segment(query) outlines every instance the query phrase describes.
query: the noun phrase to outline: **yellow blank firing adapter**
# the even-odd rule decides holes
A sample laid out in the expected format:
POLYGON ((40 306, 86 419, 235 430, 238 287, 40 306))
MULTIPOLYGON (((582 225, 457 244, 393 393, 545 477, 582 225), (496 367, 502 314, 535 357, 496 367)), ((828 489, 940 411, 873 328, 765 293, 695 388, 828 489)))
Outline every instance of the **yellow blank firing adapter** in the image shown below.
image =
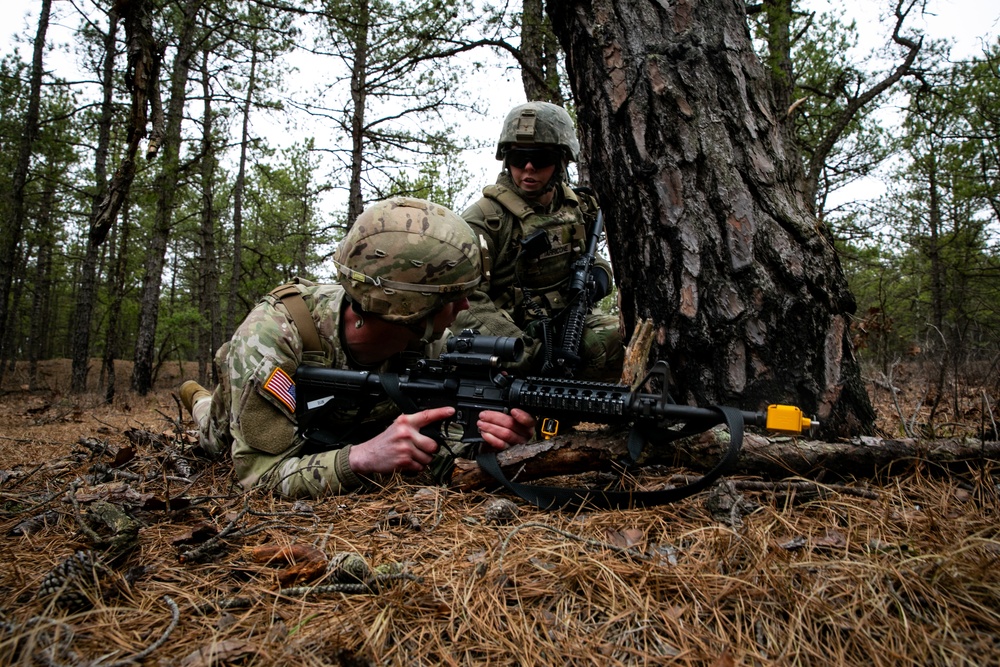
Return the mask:
POLYGON ((819 422, 813 420, 803 414, 802 410, 794 406, 774 404, 768 407, 767 411, 766 428, 770 430, 791 434, 798 434, 814 426, 818 426, 819 422))

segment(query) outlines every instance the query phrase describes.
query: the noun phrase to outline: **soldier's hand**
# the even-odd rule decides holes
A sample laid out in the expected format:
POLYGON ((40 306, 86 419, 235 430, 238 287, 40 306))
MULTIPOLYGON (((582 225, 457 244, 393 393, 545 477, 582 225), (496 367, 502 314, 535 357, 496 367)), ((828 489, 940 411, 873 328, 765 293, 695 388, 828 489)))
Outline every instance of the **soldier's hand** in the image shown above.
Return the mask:
POLYGON ((532 437, 535 431, 535 419, 525 411, 515 408, 509 414, 493 411, 484 411, 480 415, 477 427, 486 445, 496 451, 501 451, 512 445, 527 443, 532 437))
POLYGON ((352 447, 349 453, 350 468, 356 473, 390 473, 398 471, 410 471, 419 472, 430 463, 438 449, 438 443, 432 438, 421 433, 420 429, 433 423, 451 417, 455 411, 453 407, 442 407, 398 416, 384 432, 372 439, 352 447))

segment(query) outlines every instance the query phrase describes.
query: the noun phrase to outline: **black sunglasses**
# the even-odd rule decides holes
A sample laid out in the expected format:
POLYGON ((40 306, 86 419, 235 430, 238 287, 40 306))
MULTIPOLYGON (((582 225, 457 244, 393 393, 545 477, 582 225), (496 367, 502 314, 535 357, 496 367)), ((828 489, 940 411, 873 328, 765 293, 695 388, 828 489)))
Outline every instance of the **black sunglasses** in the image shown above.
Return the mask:
POLYGON ((561 162, 561 154, 557 151, 546 149, 512 148, 506 151, 505 156, 507 165, 521 169, 525 168, 528 163, 531 163, 535 169, 543 169, 561 162))

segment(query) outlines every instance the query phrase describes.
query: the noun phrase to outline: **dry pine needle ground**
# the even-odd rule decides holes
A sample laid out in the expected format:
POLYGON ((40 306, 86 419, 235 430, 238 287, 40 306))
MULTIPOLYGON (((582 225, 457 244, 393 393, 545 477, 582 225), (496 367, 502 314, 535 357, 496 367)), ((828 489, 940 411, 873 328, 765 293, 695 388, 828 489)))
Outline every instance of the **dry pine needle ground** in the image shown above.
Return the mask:
POLYGON ((732 491, 738 501, 720 513, 711 493, 656 509, 572 514, 538 511, 518 501, 513 512, 496 507, 501 494, 465 494, 397 479, 382 491, 293 504, 264 494, 240 494, 225 464, 178 457, 184 438, 135 438, 137 432, 176 433, 177 405, 167 389, 145 398, 120 397, 112 404, 17 391, 0 397, 0 517, 5 535, 0 573, 0 664, 47 665, 599 665, 902 665, 1000 665, 1000 547, 997 488, 988 461, 961 475, 944 476, 918 464, 906 475, 854 484, 874 491, 872 499, 834 492, 732 491), (345 557, 365 572, 343 586, 345 557))

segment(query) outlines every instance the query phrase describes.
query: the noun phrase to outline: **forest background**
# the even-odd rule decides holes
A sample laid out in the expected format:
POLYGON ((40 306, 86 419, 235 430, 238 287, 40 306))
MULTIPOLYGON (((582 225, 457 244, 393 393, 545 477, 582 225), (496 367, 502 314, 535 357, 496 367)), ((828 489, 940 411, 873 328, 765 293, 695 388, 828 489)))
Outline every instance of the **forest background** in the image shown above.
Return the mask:
MULTIPOLYGON (((996 454, 997 373, 998 74, 997 11, 954 3, 901 0, 862 7, 879 40, 854 50, 850 23, 821 14, 835 6, 776 0, 746 7, 730 0, 548 2, 571 68, 554 48, 538 1, 517 2, 498 11, 449 2, 215 2, 211 0, 117 1, 139 39, 125 48, 123 27, 108 35, 110 4, 39 0, 16 16, 19 52, 6 48, 0 68, 0 321, 5 389, 0 396, 0 562, 0 660, 3 664, 366 665, 458 664, 917 665, 995 664, 1000 651, 996 454), (793 130, 802 170, 778 163, 780 176, 800 175, 812 201, 797 207, 800 188, 767 188, 766 160, 737 160, 739 181, 763 198, 754 260, 780 247, 812 281, 773 283, 772 312, 791 315, 759 347, 805 349, 787 340, 806 322, 827 328, 840 319, 842 266, 858 304, 851 328, 883 436, 809 440, 746 435, 741 463, 754 451, 781 476, 738 466, 709 491, 666 506, 613 511, 545 512, 482 488, 436 487, 408 477, 389 480, 376 492, 289 503, 264 492, 239 490, 229 465, 195 456, 174 389, 182 378, 208 377, 209 354, 259 296, 294 273, 328 279, 325 257, 354 214, 367 202, 394 193, 418 194, 461 208, 492 175, 496 126, 509 105, 527 97, 565 102, 580 119, 582 144, 603 156, 593 128, 623 145, 618 126, 660 114, 687 134, 706 128, 721 147, 768 151, 737 130, 765 127, 793 130), (657 97, 640 113, 600 118, 602 88, 574 108, 564 73, 579 91, 588 67, 602 83, 608 72, 581 59, 600 50, 579 41, 586 25, 567 21, 611 8, 634 20, 639 8, 670 17, 648 50, 688 56, 671 61, 651 87, 676 85, 691 97, 710 89, 736 119, 711 114, 712 97, 697 97, 694 115, 673 94, 657 97), (759 57, 718 46, 682 20, 692 7, 700 22, 738 43, 750 25, 759 57), (951 51, 931 28, 941 17, 956 17, 983 39, 951 51), (358 596, 332 587, 358 558, 371 569, 358 596), (163 104, 150 106, 146 137, 130 131, 137 95, 163 104), (794 317, 825 289, 838 295, 808 318, 794 317), (774 241, 785 230, 807 230, 809 249, 774 241), (461 174, 466 156, 484 160, 483 173, 461 174), (80 381, 102 393, 66 395, 80 381), (472 129, 476 106, 484 111, 481 135, 472 129), (730 144, 717 128, 728 120, 735 127, 730 144)), ((665 464, 636 469, 602 465, 571 480, 572 486, 660 489, 691 482, 692 454, 719 456, 711 432, 682 446, 657 448, 665 464)), ((683 222, 728 221, 727 179, 690 179, 683 222), (725 206, 696 208, 700 194, 725 206)), ((616 214, 609 236, 619 278, 652 278, 631 268, 626 234, 642 239, 644 220, 616 214)), ((803 372, 787 382, 826 377, 830 338, 820 331, 803 372)), ((653 279, 635 290, 622 280, 621 313, 647 314, 628 296, 653 302, 653 279)), ((626 161, 608 159, 600 172, 584 159, 579 179, 599 184, 626 161)), ((635 23, 625 38, 608 23, 600 47, 634 45, 635 23)), ((702 258, 732 267, 730 247, 705 243, 702 258)), ((619 196, 604 205, 613 213, 642 198, 619 196)), ((743 287, 758 274, 745 270, 727 275, 743 287)), ((713 337, 734 331, 707 323, 713 337)))
MULTIPOLYGON (((153 3, 149 28, 161 50, 156 95, 164 102, 127 194, 109 220, 106 207, 112 174, 126 156, 130 91, 123 78, 126 56, 121 25, 112 31, 108 3, 55 1, 18 5, 18 27, 0 62, 0 145, 4 267, 0 377, 23 363, 28 386, 38 383, 37 363, 50 358, 72 358, 71 388, 77 392, 96 381, 109 400, 124 379, 116 377, 114 360, 133 360, 129 386, 144 394, 168 360, 197 359, 201 381, 210 382, 210 356, 263 293, 294 275, 329 280, 328 256, 344 231, 367 203, 399 193, 427 197, 460 211, 497 172, 491 157, 500 120, 510 106, 528 97, 572 105, 559 54, 537 2, 516 6, 434 1, 251 3, 221 5, 205 0, 153 3), (44 31, 38 17, 47 4, 52 12, 44 31)), ((902 360, 926 360, 934 367, 927 393, 946 403, 959 375, 986 389, 985 406, 996 402, 1000 289, 997 248, 1000 85, 997 10, 951 2, 842 5, 817 1, 786 4, 794 27, 788 49, 798 144, 815 190, 815 216, 831 229, 858 305, 853 335, 873 381, 890 386, 902 360), (903 71, 901 45, 893 43, 894 7, 908 10, 900 27, 922 40, 918 58, 903 71), (964 27, 958 45, 939 37, 955 33, 942 25, 964 27)), ((761 59, 778 70, 780 50, 768 31, 770 14, 747 7, 761 59)))

